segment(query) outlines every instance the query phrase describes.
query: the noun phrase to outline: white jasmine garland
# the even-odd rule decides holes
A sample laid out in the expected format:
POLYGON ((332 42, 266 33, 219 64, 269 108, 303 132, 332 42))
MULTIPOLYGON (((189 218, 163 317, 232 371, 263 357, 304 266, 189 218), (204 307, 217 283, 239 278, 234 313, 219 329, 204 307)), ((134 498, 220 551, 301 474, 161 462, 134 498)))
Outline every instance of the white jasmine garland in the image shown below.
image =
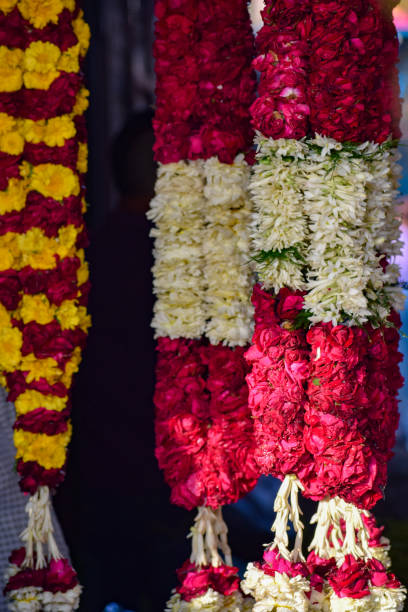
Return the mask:
POLYGON ((71 612, 78 609, 80 600, 81 588, 78 584, 74 588, 62 593, 62 592, 53 593, 48 591, 43 591, 42 596, 42 610, 45 612, 71 612))
POLYGON ((8 592, 6 596, 8 609, 11 612, 41 612, 42 608, 42 589, 37 587, 31 587, 31 586, 8 592))
POLYGON ((249 563, 241 585, 243 592, 253 597, 255 601, 254 612, 281 612, 289 610, 296 612, 307 612, 309 608, 309 600, 306 595, 310 590, 310 582, 304 577, 299 575, 292 577, 282 573, 276 572, 274 576, 267 575, 262 570, 257 568, 253 563, 249 563))
POLYGON ((305 289, 305 283, 302 272, 304 265, 303 257, 307 238, 307 220, 304 213, 302 186, 299 175, 299 167, 307 151, 303 142, 290 139, 267 139, 258 133, 255 139, 257 146, 257 162, 254 167, 250 187, 255 211, 252 224, 252 246, 259 278, 265 288, 277 291, 285 286, 294 289, 305 289))
POLYGON ((207 322, 205 332, 212 344, 224 343, 231 346, 246 345, 250 340, 253 330, 253 309, 250 298, 254 280, 249 260, 250 242, 249 229, 251 210, 251 204, 248 193, 248 187, 250 170, 242 154, 237 156, 233 164, 224 164, 214 157, 203 162, 205 207, 205 228, 203 236, 204 268, 206 282, 205 299, 205 306, 207 322))
POLYGON ((372 601, 370 596, 365 597, 358 599, 351 598, 347 597, 339 597, 332 591, 330 598, 330 612, 373 612, 372 601))
POLYGON ((153 275, 156 300, 152 325, 155 329, 155 337, 165 336, 174 337, 199 338, 205 330, 204 291, 202 238, 204 227, 203 209, 205 205, 202 161, 182 161, 177 163, 159 165, 155 199, 152 200, 148 218, 156 223, 150 234, 155 238, 153 275))
POLYGON ((216 612, 249 612, 252 610, 253 602, 252 598, 245 597, 238 591, 229 596, 222 595, 210 588, 205 594, 197 597, 187 602, 181 598, 180 594, 175 592, 167 603, 165 612, 197 612, 201 611, 216 612))
POLYGON ((330 321, 334 323, 361 324, 368 320, 380 323, 387 318, 391 306, 402 308, 402 293, 397 285, 399 273, 398 266, 389 265, 384 273, 380 262, 384 254, 389 260, 399 253, 401 245, 399 238, 399 222, 395 219, 394 206, 396 194, 396 155, 388 143, 381 145, 367 142, 360 145, 341 144, 332 139, 318 136, 314 139, 306 141, 309 151, 301 168, 304 185, 304 207, 309 219, 309 230, 310 244, 307 251, 308 277, 308 292, 305 298, 305 308, 312 312, 311 322, 330 321))
POLYGON ((371 610, 374 612, 399 612, 404 610, 404 606, 406 595, 406 588, 402 586, 398 588, 374 587, 370 587, 372 607, 371 610))
POLYGON ((367 185, 372 179, 364 153, 364 145, 355 148, 356 154, 346 146, 331 139, 318 136, 314 139, 307 141, 309 151, 301 168, 304 197, 304 208, 309 220, 309 232, 310 244, 307 251, 308 275, 308 292, 305 298, 305 308, 312 312, 311 321, 315 323, 322 321, 338 324, 346 318, 352 324, 360 324, 370 318, 369 300, 366 293, 368 287, 377 290, 383 287, 383 275, 375 242, 375 234, 367 221, 367 185))

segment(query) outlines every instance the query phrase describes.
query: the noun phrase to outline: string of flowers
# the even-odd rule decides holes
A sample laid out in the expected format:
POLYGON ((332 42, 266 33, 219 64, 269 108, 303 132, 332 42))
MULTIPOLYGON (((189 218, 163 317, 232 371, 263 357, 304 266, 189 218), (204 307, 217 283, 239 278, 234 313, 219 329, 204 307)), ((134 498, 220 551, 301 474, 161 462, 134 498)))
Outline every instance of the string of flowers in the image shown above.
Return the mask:
POLYGON ((254 431, 257 451, 255 457, 262 473, 274 475, 283 481, 275 500, 274 508, 276 516, 272 529, 275 537, 263 555, 263 561, 249 564, 241 586, 244 592, 253 596, 258 610, 286 609, 307 611, 309 607, 310 580, 302 550, 303 527, 297 494, 313 475, 313 460, 304 443, 304 416, 307 405, 306 388, 309 376, 309 357, 305 331, 300 323, 303 315, 303 294, 306 284, 304 256, 308 245, 308 229, 303 204, 303 195, 297 166, 304 156, 302 140, 307 134, 309 121, 307 70, 308 47, 307 36, 310 25, 310 3, 277 2, 269 0, 262 11, 263 25, 256 39, 258 55, 253 64, 260 72, 259 98, 251 107, 253 125, 258 131, 254 142, 257 146, 256 161, 250 187, 255 209, 252 228, 253 256, 261 286, 255 286, 253 295, 256 325, 252 345, 245 356, 252 368, 248 377, 249 401, 254 422, 254 431), (293 550, 289 549, 288 526, 290 520, 297 534, 293 550))
POLYGON ((252 607, 252 601, 242 595, 227 543, 227 529, 222 519, 221 506, 236 501, 256 484, 258 473, 253 458, 253 437, 245 378, 247 368, 243 355, 251 334, 252 309, 250 300, 251 270, 247 264, 249 245, 248 219, 250 207, 247 189, 249 166, 243 155, 252 141, 248 110, 254 94, 255 80, 251 67, 253 39, 245 0, 230 2, 174 2, 156 0, 156 50, 157 100, 154 124, 156 138, 155 153, 160 166, 155 195, 149 216, 156 223, 152 233, 155 239, 154 287, 157 298, 153 323, 156 331, 158 356, 156 374, 156 455, 169 485, 173 502, 190 509, 198 506, 197 520, 191 530, 192 556, 178 572, 179 585, 167 604, 167 610, 246 610, 252 607))
POLYGON ((320 3, 313 0, 313 27, 311 41, 311 127, 316 136, 306 162, 313 164, 305 172, 305 209, 310 218, 308 290, 304 301, 314 323, 307 335, 311 350, 311 376, 308 387, 309 407, 306 413, 306 446, 315 459, 316 482, 311 484, 311 492, 320 503, 314 520, 317 524, 311 549, 326 570, 320 573, 325 596, 334 610, 402 610, 406 591, 379 560, 374 560, 364 513, 382 497, 386 479, 386 469, 398 420, 395 394, 401 380, 387 381, 387 354, 389 349, 397 352, 399 323, 391 308, 401 306, 395 266, 388 264, 399 248, 398 224, 392 217, 392 201, 395 194, 395 155, 391 138, 399 136, 395 126, 395 109, 390 106, 390 89, 386 86, 389 61, 394 64, 397 56, 396 30, 385 21, 376 3, 333 2, 327 11, 322 11, 320 3), (377 352, 385 359, 384 367, 378 366, 377 352), (332 26, 342 35, 334 37, 330 34, 332 26), (380 379, 385 383, 384 394, 380 390, 380 379), (394 327, 392 335, 387 334, 388 326, 394 327), (337 440, 344 435, 342 448, 337 440), (322 181, 323 166, 327 172, 322 181))
POLYGON ((86 129, 83 115, 88 103, 80 67, 89 43, 89 30, 76 2, 69 0, 42 3, 35 0, 10 0, 0 3, 1 56, 0 107, 0 358, 1 382, 8 390, 8 400, 14 401, 17 419, 14 426, 17 466, 22 492, 31 493, 27 504, 28 526, 21 536, 24 547, 12 553, 5 592, 11 610, 75 610, 79 604, 80 588, 77 577, 66 559, 62 559, 54 539, 50 511, 50 493, 63 479, 68 445, 71 434, 69 392, 73 375, 77 371, 90 322, 85 308, 89 289, 88 271, 83 248, 86 244, 86 233, 83 222, 85 188, 83 179, 87 169, 86 129))
POLYGON ((374 562, 364 513, 382 496, 397 420, 396 394, 401 379, 388 380, 387 353, 398 349, 398 321, 393 310, 402 306, 397 267, 391 262, 399 248, 399 232, 393 209, 397 172, 393 138, 398 137, 396 104, 390 105, 396 84, 385 75, 391 60, 395 62, 397 51, 395 32, 374 4, 343 2, 324 3, 316 0, 294 7, 292 2, 267 2, 263 13, 264 25, 258 37, 260 55, 255 62, 261 71, 260 97, 252 107, 258 157, 250 187, 255 207, 253 226, 254 258, 262 288, 254 287, 256 329, 252 346, 246 355, 252 369, 248 379, 257 446, 256 458, 262 471, 284 479, 275 503, 274 541, 265 554, 263 563, 249 565, 242 589, 255 597, 259 610, 282 606, 295 610, 313 608, 343 610, 401 608, 405 591, 378 560, 374 562), (301 529, 297 501, 290 503, 294 483, 309 497, 321 501, 314 519, 318 525, 306 565, 299 547, 301 529), (364 575, 366 594, 342 591, 348 573, 352 572, 355 563, 364 575), (286 526, 291 519, 297 532, 294 551, 289 552, 286 526), (287 302, 286 313, 281 319, 276 312, 287 302), (317 566, 331 563, 323 577, 317 566), (377 362, 377 352, 382 353, 383 364, 377 362))

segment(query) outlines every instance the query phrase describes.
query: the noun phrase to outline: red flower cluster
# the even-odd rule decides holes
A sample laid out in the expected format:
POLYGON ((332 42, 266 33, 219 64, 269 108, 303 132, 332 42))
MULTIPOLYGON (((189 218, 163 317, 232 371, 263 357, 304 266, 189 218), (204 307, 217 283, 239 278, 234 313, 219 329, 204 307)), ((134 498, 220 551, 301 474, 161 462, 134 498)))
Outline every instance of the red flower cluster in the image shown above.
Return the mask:
POLYGON ((255 486, 258 474, 253 457, 253 430, 248 405, 248 394, 245 378, 247 370, 241 346, 233 349, 220 345, 213 346, 196 340, 159 338, 156 377, 157 381, 154 399, 156 408, 156 454, 160 468, 164 470, 165 478, 172 489, 171 502, 190 509, 200 505, 214 507, 235 502, 255 486))
POLYGON ((363 142, 367 140, 382 142, 392 134, 395 139, 401 136, 399 128, 400 108, 398 78, 396 67, 398 55, 398 39, 392 20, 381 13, 377 0, 307 0, 299 4, 291 0, 267 0, 262 16, 264 24, 256 39, 258 56, 253 65, 261 74, 258 98, 251 107, 253 126, 267 137, 300 139, 310 133, 317 133, 332 137, 339 141, 363 142))
POLYGON ((317 591, 322 592, 324 583, 326 580, 333 589, 336 595, 341 598, 346 597, 355 599, 359 599, 370 595, 370 587, 382 587, 390 589, 399 588, 401 585, 395 575, 387 571, 381 562, 375 559, 370 559, 366 561, 360 560, 356 560, 352 555, 346 555, 344 562, 338 568, 334 559, 321 559, 312 552, 308 555, 307 566, 311 576, 311 586, 317 591))
POLYGON ((253 565, 268 575, 273 576, 277 573, 285 574, 291 577, 301 576, 308 577, 309 573, 306 564, 302 562, 296 562, 288 561, 279 555, 281 554, 276 549, 272 550, 267 549, 264 553, 262 563, 257 562, 253 565))
POLYGON ((251 66, 253 54, 253 37, 248 14, 246 0, 234 0, 219 2, 215 0, 195 2, 183 0, 176 3, 169 0, 157 0, 155 11, 156 17, 154 54, 157 78, 156 93, 156 110, 154 122, 156 141, 154 148, 157 160, 163 163, 175 162, 184 159, 208 158, 217 154, 221 162, 232 163, 238 152, 249 149, 252 139, 252 132, 249 125, 249 107, 255 95, 255 79, 251 66))
POLYGON ((57 560, 51 559, 45 568, 40 569, 24 568, 22 567, 26 554, 25 548, 21 548, 13 551, 10 556, 9 561, 15 572, 9 579, 3 591, 6 596, 10 592, 29 587, 35 587, 39 588, 43 591, 53 593, 65 593, 79 585, 77 574, 72 568, 68 560, 64 559, 57 560))
POLYGON ((392 133, 397 139, 400 135, 398 126, 399 104, 395 76, 395 66, 398 54, 398 41, 394 26, 381 13, 379 3, 374 0, 312 0, 313 25, 310 40, 310 122, 312 131, 334 138, 339 141, 363 142, 367 140, 382 142, 392 133))
POLYGON ((275 299, 256 284, 252 298, 255 309, 255 318, 256 324, 252 347, 247 351, 245 356, 252 369, 247 378, 249 390, 249 404, 254 422, 254 432, 256 443, 255 457, 262 473, 272 475, 282 479, 288 474, 295 473, 303 483, 307 480, 313 467, 312 458, 304 444, 304 416, 307 405, 306 385, 309 378, 309 357, 305 331, 293 329, 292 323, 302 309, 303 299, 300 292, 292 292, 283 288, 275 299))
POLYGON ((209 588, 223 595, 228 596, 239 590, 240 579, 238 575, 238 568, 226 565, 222 565, 218 567, 208 566, 203 566, 199 568, 188 560, 183 565, 177 572, 177 577, 180 584, 176 589, 184 601, 189 601, 206 593, 209 588))
POLYGON ((375 330, 371 327, 359 328, 322 323, 312 327, 306 336, 311 348, 310 362, 311 369, 308 391, 310 404, 305 415, 305 446, 313 456, 316 479, 308 484, 308 494, 315 500, 338 495, 347 501, 364 508, 370 508, 382 497, 386 479, 386 467, 398 422, 396 392, 400 383, 400 377, 395 375, 395 367, 399 361, 398 344, 398 331, 386 327, 375 330), (392 376, 395 380, 394 388, 387 378, 392 376))
POLYGON ((306 40, 310 27, 310 0, 304 0, 300 3, 293 0, 267 0, 262 15, 264 24, 256 38, 257 57, 253 65, 261 74, 259 86, 259 96, 251 107, 252 123, 264 136, 275 138, 292 138, 299 139, 307 135, 308 129, 309 107, 307 97, 308 85, 307 76, 308 45, 306 40))

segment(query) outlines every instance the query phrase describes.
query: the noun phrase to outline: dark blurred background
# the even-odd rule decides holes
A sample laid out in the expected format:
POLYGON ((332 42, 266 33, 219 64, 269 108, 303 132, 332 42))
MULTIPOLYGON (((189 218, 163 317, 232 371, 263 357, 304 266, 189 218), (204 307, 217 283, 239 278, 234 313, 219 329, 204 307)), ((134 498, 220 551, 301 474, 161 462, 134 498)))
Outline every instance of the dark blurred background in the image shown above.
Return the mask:
MULTIPOLYGON (((91 104, 88 116, 90 155, 88 181, 88 207, 87 220, 91 242, 88 252, 93 288, 89 301, 93 324, 83 362, 75 383, 73 398, 74 431, 66 479, 56 496, 56 507, 84 590, 80 612, 101 612, 109 602, 118 602, 128 610, 140 612, 159 612, 176 583, 175 571, 189 555, 189 543, 186 539, 194 514, 169 505, 169 491, 155 462, 153 429, 154 343, 150 323, 153 301, 151 286, 152 246, 145 214, 153 193, 155 170, 152 154, 153 137, 151 123, 154 101, 154 75, 151 49, 153 36, 153 0, 83 0, 84 12, 93 34, 86 67, 88 87, 91 91, 91 104)), ((385 523, 393 544, 394 571, 408 584, 408 413, 405 409, 408 399, 407 387, 402 394, 402 417, 395 457, 390 467, 390 480, 385 501, 377 506, 376 515, 385 523)), ((242 570, 248 561, 260 558, 263 544, 271 540, 269 529, 273 519, 273 501, 279 482, 271 478, 262 478, 254 492, 224 512, 230 531, 230 542, 235 556, 234 561, 242 570)), ((406 250, 402 259, 403 280, 408 280, 408 194, 408 151, 408 107, 404 103, 402 155, 404 166, 401 203, 406 250)), ((408 84, 408 0, 395 9, 401 44, 401 88, 404 95, 408 84)), ((259 26, 260 1, 254 0, 251 7, 255 29, 259 26)), ((305 519, 311 515, 315 506, 304 501, 305 519)), ((408 355, 408 339, 402 338, 401 349, 408 355)), ((408 359, 402 365, 408 380, 408 359)), ((408 334, 408 311, 404 316, 408 334)))

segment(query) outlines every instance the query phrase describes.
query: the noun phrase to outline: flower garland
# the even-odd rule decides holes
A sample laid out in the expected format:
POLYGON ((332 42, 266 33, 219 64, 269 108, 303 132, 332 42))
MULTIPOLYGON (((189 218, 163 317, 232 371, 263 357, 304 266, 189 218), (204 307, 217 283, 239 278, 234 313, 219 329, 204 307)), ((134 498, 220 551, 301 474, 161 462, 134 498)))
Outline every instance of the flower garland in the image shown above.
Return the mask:
POLYGON ((247 368, 243 354, 252 332, 252 309, 250 299, 252 272, 248 265, 250 200, 248 194, 249 165, 244 156, 252 140, 248 108, 254 97, 255 79, 251 66, 253 41, 246 0, 200 2, 157 0, 155 53, 157 80, 157 101, 154 125, 156 137, 155 152, 160 165, 155 195, 149 216, 155 223, 152 234, 155 239, 154 287, 157 298, 153 323, 158 341, 157 378, 155 397, 156 415, 156 455, 171 490, 171 501, 188 508, 200 507, 193 531, 192 559, 177 573, 181 584, 168 603, 168 610, 247 610, 253 605, 239 591, 239 581, 226 542, 226 528, 222 520, 220 506, 237 500, 255 485, 258 472, 253 460, 254 447, 245 378, 247 368))
POLYGON ((251 109, 256 133, 257 160, 250 186, 255 208, 252 237, 255 265, 262 286, 254 289, 256 327, 252 346, 246 355, 252 370, 248 376, 250 405, 254 420, 257 451, 255 456, 261 470, 284 479, 275 503, 274 539, 262 564, 250 565, 242 588, 253 595, 260 610, 283 606, 295 610, 308 608, 308 597, 314 609, 359 610, 359 597, 340 592, 349 563, 358 563, 366 578, 368 606, 389 605, 389 609, 400 609, 405 590, 371 561, 373 553, 362 509, 370 507, 381 497, 397 423, 398 355, 398 320, 393 309, 401 308, 398 271, 392 260, 400 247, 398 225, 393 212, 397 176, 395 143, 398 108, 390 103, 395 93, 395 78, 386 76, 386 68, 396 60, 398 46, 393 25, 384 19, 375 3, 310 1, 295 8, 291 2, 266 2, 263 14, 264 25, 258 36, 256 65, 261 72, 260 96, 251 109), (302 530, 296 498, 297 487, 307 496, 321 501, 315 519, 317 525, 312 550, 340 568, 337 576, 326 574, 315 601, 316 568, 305 565, 299 546, 302 530), (289 552, 286 531, 288 519, 293 521, 297 535, 294 551, 289 552), (390 367, 387 361, 393 350, 397 354, 390 367), (343 520, 346 529, 342 537, 337 537, 343 520), (379 572, 383 578, 372 578, 370 572, 379 572))
POLYGON ((5 591, 12 610, 62 609, 72 610, 78 607, 80 589, 76 575, 65 560, 61 560, 55 543, 50 515, 49 491, 57 486, 64 477, 67 447, 71 434, 69 394, 73 374, 77 371, 90 322, 86 309, 89 281, 83 248, 86 244, 86 234, 82 217, 84 210, 84 175, 87 169, 86 131, 83 114, 87 107, 87 91, 79 68, 89 43, 89 30, 76 3, 71 0, 56 0, 44 3, 36 0, 0 2, 1 58, 0 110, 0 358, 1 381, 9 391, 8 398, 15 403, 17 419, 14 425, 17 465, 22 490, 31 494, 27 506, 29 522, 21 537, 26 547, 12 555, 9 581, 5 591))

